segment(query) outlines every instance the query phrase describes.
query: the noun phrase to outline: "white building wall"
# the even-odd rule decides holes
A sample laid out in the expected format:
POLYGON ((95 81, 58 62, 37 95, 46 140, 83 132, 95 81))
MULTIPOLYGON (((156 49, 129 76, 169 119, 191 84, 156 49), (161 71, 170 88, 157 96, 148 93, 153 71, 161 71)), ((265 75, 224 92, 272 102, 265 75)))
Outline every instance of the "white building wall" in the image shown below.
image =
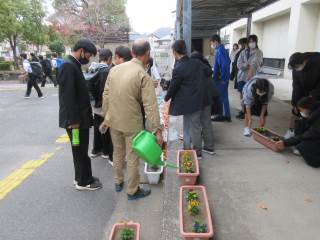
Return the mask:
MULTIPOLYGON (((271 58, 286 58, 285 67, 287 65, 289 58, 293 52, 320 51, 320 0, 280 0, 252 14, 252 20, 251 33, 257 35, 259 39, 259 45, 264 53, 264 57, 271 58)), ((246 36, 246 19, 242 19, 229 25, 230 31, 230 44, 237 42, 241 37, 246 36)), ((286 82, 287 89, 291 89, 291 81, 282 79, 281 81, 274 81, 276 87, 282 88, 285 86, 284 82, 286 82)), ((285 68, 284 79, 291 79, 291 71, 285 68)))
POLYGON ((287 51, 288 36, 289 18, 291 17, 287 14, 276 18, 275 19, 269 20, 263 23, 261 34, 254 33, 258 35, 260 43, 260 47, 263 51, 264 57, 269 58, 285 58, 287 51))

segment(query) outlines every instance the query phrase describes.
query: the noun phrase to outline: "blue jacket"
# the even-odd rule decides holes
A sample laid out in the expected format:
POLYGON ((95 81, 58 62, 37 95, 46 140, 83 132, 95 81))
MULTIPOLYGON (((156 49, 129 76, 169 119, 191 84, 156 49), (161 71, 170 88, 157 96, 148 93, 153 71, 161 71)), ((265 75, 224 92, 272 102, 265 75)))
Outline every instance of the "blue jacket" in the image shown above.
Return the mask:
POLYGON ((219 82, 221 81, 226 82, 230 80, 230 67, 231 61, 229 57, 229 55, 223 44, 220 44, 218 48, 216 49, 216 53, 214 63, 214 69, 213 67, 214 75, 214 81, 219 82))

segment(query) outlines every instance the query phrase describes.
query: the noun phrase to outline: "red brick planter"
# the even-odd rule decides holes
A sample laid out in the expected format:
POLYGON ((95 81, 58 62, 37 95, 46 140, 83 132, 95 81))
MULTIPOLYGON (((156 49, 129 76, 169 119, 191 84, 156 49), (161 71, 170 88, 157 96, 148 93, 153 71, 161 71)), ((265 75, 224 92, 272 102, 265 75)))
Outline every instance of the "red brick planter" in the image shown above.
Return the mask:
POLYGON ((129 228, 134 230, 135 234, 135 236, 134 240, 140 240, 140 224, 138 223, 131 222, 127 223, 118 223, 114 224, 110 235, 109 238, 109 240, 122 240, 119 238, 121 230, 125 228, 129 228))
POLYGON ((214 234, 213 226, 211 216, 206 190, 204 186, 181 186, 180 189, 179 217, 180 223, 180 232, 182 236, 183 236, 185 240, 191 240, 195 239, 200 240, 205 240, 211 238, 214 234), (188 211, 188 202, 185 195, 189 190, 193 190, 197 193, 199 197, 198 202, 199 200, 199 213, 196 215, 191 215, 188 211), (197 233, 193 232, 193 224, 196 220, 200 220, 204 224, 206 225, 206 233, 197 233))
POLYGON ((199 175, 199 165, 196 153, 194 150, 179 150, 177 156, 177 168, 178 166, 177 172, 178 178, 179 176, 180 184, 181 186, 186 185, 194 185, 196 182, 197 178, 199 175), (184 173, 181 167, 182 161, 181 157, 184 152, 187 152, 192 154, 192 161, 193 165, 194 173, 184 173))
MULTIPOLYGON (((276 152, 280 152, 281 150, 276 146, 276 142, 278 142, 274 140, 257 131, 257 128, 256 128, 252 130, 253 136, 253 137, 256 141, 260 143, 266 147, 276 152)), ((272 136, 276 136, 280 139, 282 138, 276 133, 268 129, 265 129, 266 133, 272 136)))

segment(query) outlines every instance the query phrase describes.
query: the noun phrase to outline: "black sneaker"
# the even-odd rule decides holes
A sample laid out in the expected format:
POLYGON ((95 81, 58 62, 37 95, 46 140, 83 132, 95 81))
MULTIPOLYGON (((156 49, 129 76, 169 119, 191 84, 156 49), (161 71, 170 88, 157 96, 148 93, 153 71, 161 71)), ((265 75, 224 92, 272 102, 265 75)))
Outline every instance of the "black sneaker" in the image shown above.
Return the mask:
POLYGON ((213 149, 203 148, 203 150, 202 151, 211 155, 215 155, 216 153, 213 149))
POLYGON ((123 182, 119 184, 115 184, 115 191, 117 192, 121 192, 123 189, 124 183, 123 182))
POLYGON ((200 150, 198 153, 197 151, 197 156, 198 160, 201 160, 202 158, 202 154, 200 150))
POLYGON ((135 200, 146 197, 151 194, 151 190, 146 190, 139 187, 136 193, 132 195, 129 195, 128 193, 128 200, 135 200))
POLYGON ((212 117, 211 120, 215 122, 220 122, 224 121, 224 120, 223 116, 219 115, 216 115, 212 117))
POLYGON ((91 191, 97 190, 102 188, 102 185, 100 181, 98 180, 94 180, 92 183, 85 186, 81 186, 77 184, 76 185, 76 189, 80 191, 86 191, 84 190, 91 191))

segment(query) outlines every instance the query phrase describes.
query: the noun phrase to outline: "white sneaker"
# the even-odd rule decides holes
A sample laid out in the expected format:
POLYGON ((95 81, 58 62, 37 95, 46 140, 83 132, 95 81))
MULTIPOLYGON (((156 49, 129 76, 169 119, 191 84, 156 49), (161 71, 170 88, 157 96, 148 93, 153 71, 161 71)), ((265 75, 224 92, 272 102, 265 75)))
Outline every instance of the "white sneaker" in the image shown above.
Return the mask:
POLYGON ((113 167, 113 161, 109 160, 108 159, 108 163, 113 167))
POLYGON ((109 156, 105 154, 102 154, 101 158, 102 157, 104 159, 109 159, 109 156))
POLYGON ((299 150, 295 148, 293 150, 293 154, 297 156, 301 156, 301 154, 299 150))
POLYGON ((245 127, 243 131, 243 135, 247 137, 250 137, 251 135, 251 129, 249 127, 245 127))
POLYGON ((295 136, 294 131, 290 129, 289 129, 284 136, 284 139, 289 139, 295 136))

